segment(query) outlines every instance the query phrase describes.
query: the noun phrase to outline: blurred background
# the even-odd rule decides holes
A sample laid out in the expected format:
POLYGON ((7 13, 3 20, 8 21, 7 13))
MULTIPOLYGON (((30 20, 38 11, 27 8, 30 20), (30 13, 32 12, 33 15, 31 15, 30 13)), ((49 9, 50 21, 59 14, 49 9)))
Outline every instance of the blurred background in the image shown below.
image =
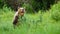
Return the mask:
POLYGON ((60 0, 0 0, 0 34, 60 34, 60 0), (18 10, 18 7, 24 7, 25 9, 25 13, 23 19, 19 19, 19 20, 18 24, 14 30, 13 26, 13 23, 12 23, 15 12, 18 10))

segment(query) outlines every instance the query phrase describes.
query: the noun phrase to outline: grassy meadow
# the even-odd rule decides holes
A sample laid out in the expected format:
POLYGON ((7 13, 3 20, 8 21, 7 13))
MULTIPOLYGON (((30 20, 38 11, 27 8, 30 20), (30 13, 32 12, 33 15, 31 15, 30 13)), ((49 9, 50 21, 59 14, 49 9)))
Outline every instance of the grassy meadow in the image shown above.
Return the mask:
POLYGON ((32 14, 27 14, 26 12, 23 18, 24 19, 19 19, 19 26, 18 24, 14 30, 13 25, 13 23, 12 23, 15 12, 9 8, 5 7, 2 8, 4 9, 0 9, 0 34, 60 34, 60 2, 58 2, 58 3, 53 5, 52 7, 51 5, 51 8, 48 12, 46 9, 46 12, 41 12, 41 9, 38 13, 32 14))

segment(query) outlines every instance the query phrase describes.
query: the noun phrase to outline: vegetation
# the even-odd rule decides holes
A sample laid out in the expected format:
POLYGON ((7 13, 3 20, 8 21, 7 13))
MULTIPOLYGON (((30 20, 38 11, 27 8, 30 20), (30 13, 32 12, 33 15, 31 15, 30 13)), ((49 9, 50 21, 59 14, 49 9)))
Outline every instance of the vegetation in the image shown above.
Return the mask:
POLYGON ((29 12, 30 14, 31 10, 34 14, 34 12, 38 12, 40 10, 45 10, 43 11, 48 10, 49 10, 51 5, 52 5, 58 2, 59 1, 60 1, 60 0, 4 0, 0 0, 0 7, 4 6, 6 3, 7 7, 11 7, 14 11, 17 11, 18 6, 21 7, 23 6, 26 7, 26 11, 29 12), (30 11, 28 11, 28 10, 29 10, 30 11))
POLYGON ((1 8, 0 11, 0 34, 60 34, 60 2, 58 2, 58 3, 51 6, 51 10, 50 8, 48 12, 46 9, 46 12, 39 10, 38 13, 32 14, 27 14, 26 12, 23 18, 23 19, 20 20, 19 18, 19 26, 18 24, 14 30, 12 22, 13 18, 13 17, 15 13, 13 9, 12 11, 12 9, 7 7, 8 6, 3 6, 2 10, 1 8))

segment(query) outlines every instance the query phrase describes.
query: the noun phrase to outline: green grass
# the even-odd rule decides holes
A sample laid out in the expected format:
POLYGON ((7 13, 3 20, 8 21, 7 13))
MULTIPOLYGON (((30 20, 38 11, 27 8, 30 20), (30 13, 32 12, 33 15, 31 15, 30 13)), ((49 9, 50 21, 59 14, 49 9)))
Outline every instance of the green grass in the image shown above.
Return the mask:
POLYGON ((13 28, 13 23, 12 24, 13 16, 14 16, 15 12, 13 12, 13 10, 10 9, 11 8, 3 7, 3 9, 0 9, 0 34, 60 34, 60 20, 59 19, 60 19, 59 15, 60 16, 60 14, 58 14, 60 12, 60 3, 53 5, 52 8, 48 11, 44 13, 41 14, 41 12, 39 12, 35 14, 26 14, 24 15, 23 20, 21 20, 19 19, 19 25, 17 25, 17 27, 15 29, 13 28), (56 10, 59 10, 56 12, 56 10), (57 18, 57 21, 56 21, 57 18), (57 6, 57 7, 56 6, 57 6), (57 14, 57 15, 56 14, 57 14), (58 15, 58 16, 57 16, 58 15), (57 17, 56 16, 57 16, 57 17), (56 18, 55 18, 56 17, 56 18))

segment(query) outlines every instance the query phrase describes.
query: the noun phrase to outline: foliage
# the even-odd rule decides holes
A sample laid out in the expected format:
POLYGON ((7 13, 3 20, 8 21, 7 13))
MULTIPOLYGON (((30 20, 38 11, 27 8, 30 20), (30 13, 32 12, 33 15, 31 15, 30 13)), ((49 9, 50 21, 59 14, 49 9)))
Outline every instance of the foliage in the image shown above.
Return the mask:
POLYGON ((51 12, 52 16, 51 14, 52 19, 57 20, 55 21, 60 21, 60 1, 58 4, 54 5, 53 6, 51 10, 51 12))
POLYGON ((0 7, 3 7, 6 3, 7 6, 12 8, 13 10, 17 11, 19 5, 20 8, 21 6, 22 8, 23 4, 27 4, 25 6, 27 10, 29 13, 32 12, 30 13, 34 12, 32 13, 37 12, 40 10, 46 10, 50 9, 50 5, 52 5, 58 1, 60 0, 0 0, 0 7), (30 11, 28 11, 28 10, 29 10, 30 11))
POLYGON ((26 11, 28 13, 34 13, 34 11, 32 7, 28 4, 23 4, 23 8, 24 6, 26 11))
POLYGON ((13 12, 13 10, 11 10, 12 9, 5 6, 3 7, 3 9, 0 9, 0 34, 60 34, 60 20, 59 19, 60 19, 60 17, 59 16, 60 16, 59 12, 60 13, 60 3, 58 3, 52 6, 51 9, 49 11, 43 12, 40 11, 37 13, 36 14, 27 14, 26 12, 23 18, 23 19, 21 19, 21 21, 19 20, 19 22, 21 24, 17 25, 17 27, 15 29, 13 28, 13 23, 12 24, 13 16, 14 16, 15 12, 13 12), (42 17, 42 20, 41 19, 40 17, 42 17), (58 19, 58 21, 55 20, 58 19), (59 15, 58 17, 57 15, 59 15), (55 18, 57 16, 57 18, 55 18), (49 12, 50 11, 50 12, 49 12), (58 13, 58 14, 57 13, 58 13), (57 15, 56 14, 57 14, 57 15), (40 20, 41 20, 41 21, 40 20), (42 22, 41 21, 42 21, 42 22))
POLYGON ((52 5, 58 1, 59 0, 30 0, 29 4, 30 4, 35 11, 42 10, 46 10, 50 9, 50 5, 52 5))
POLYGON ((3 0, 0 0, 0 8, 2 8, 4 4, 3 0))

